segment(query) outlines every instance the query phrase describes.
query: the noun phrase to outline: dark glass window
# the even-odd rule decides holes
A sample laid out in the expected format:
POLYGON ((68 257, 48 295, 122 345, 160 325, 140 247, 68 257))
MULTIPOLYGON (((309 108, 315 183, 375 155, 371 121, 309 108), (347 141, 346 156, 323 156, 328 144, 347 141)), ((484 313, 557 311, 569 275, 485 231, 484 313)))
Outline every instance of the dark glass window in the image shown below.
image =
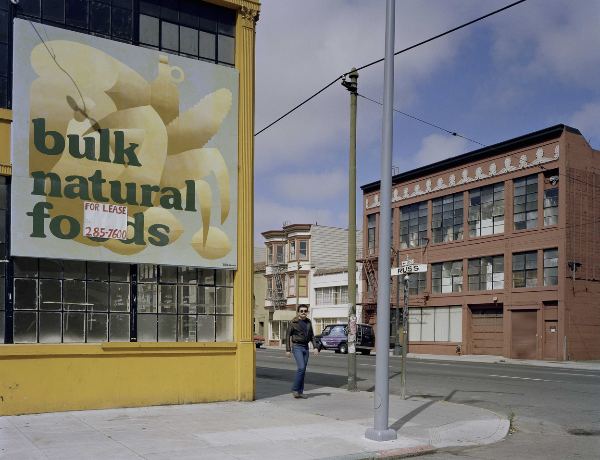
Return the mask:
POLYGON ((458 193, 450 195, 432 200, 433 207, 432 214, 432 243, 438 243, 463 239, 463 193, 458 193))
MULTIPOLYGON (((426 288, 426 282, 427 276, 426 272, 421 272, 417 273, 413 273, 409 274, 409 284, 408 295, 419 295, 423 294, 426 288)), ((401 297, 404 296, 404 281, 405 280, 401 279, 400 284, 400 289, 399 294, 401 297)))
POLYGON ((538 174, 528 176, 519 178, 514 180, 514 230, 534 228, 538 226, 538 174))
POLYGON ((368 254, 375 254, 376 250, 375 248, 376 234, 376 214, 372 214, 368 216, 368 254))
POLYGON ((403 249, 410 247, 417 247, 426 244, 427 232, 427 201, 413 204, 406 206, 400 207, 400 248, 403 249))
POLYGON ((537 251, 513 254, 513 288, 529 287, 533 287, 537 286, 537 251))
POLYGON ((554 188, 544 190, 544 226, 551 225, 558 225, 558 187, 554 188))

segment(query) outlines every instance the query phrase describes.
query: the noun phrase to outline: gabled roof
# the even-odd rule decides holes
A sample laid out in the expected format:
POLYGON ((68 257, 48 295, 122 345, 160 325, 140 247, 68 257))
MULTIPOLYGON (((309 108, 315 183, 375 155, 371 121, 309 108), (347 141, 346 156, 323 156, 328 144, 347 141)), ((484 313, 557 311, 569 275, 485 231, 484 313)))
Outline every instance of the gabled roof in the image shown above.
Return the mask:
MULTIPOLYGON (((395 184, 406 182, 421 177, 464 165, 464 164, 482 160, 495 155, 526 147, 560 137, 564 131, 580 135, 582 134, 576 129, 563 124, 559 124, 542 130, 531 133, 463 154, 421 167, 393 176, 392 183, 395 184)), ((361 186, 363 193, 366 193, 380 189, 380 180, 361 186)))

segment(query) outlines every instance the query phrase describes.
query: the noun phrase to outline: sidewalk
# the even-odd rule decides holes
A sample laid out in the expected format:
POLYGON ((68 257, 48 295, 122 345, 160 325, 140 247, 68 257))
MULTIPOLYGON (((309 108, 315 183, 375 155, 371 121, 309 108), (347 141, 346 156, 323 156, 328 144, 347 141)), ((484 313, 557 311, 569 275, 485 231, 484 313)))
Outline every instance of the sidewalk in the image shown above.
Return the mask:
POLYGON ((365 429, 373 426, 373 393, 354 392, 328 387, 307 386, 305 393, 310 397, 305 400, 292 398, 287 382, 257 379, 257 400, 253 402, 230 402, 120 409, 97 410, 46 414, 0 417, 0 459, 56 460, 127 460, 131 459, 170 460, 204 459, 209 460, 286 460, 325 459, 350 460, 384 458, 392 459, 457 446, 462 447, 489 444, 503 439, 509 428, 509 422, 492 412, 459 404, 416 398, 403 401, 397 396, 390 396, 390 426, 398 431, 397 441, 375 442, 364 438, 365 429))

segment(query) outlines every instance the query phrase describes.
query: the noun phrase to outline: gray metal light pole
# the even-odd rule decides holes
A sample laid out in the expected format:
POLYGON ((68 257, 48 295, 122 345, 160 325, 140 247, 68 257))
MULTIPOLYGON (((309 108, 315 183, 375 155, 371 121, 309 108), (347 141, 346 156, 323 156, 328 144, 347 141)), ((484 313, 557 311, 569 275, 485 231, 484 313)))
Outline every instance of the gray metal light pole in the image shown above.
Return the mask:
POLYGON ((386 0, 386 22, 384 78, 383 116, 380 203, 378 274, 377 311, 377 338, 376 371, 374 427, 367 429, 365 434, 366 438, 377 441, 397 440, 397 434, 395 430, 389 428, 389 335, 390 313, 390 286, 389 279, 391 272, 391 211, 392 177, 393 121, 394 65, 395 11, 395 0, 386 0))
POLYGON ((356 325, 357 321, 356 314, 356 125, 357 103, 357 84, 358 74, 354 67, 349 75, 351 82, 342 81, 342 84, 351 92, 350 131, 349 172, 349 211, 348 234, 348 298, 349 302, 348 323, 348 391, 357 391, 356 380, 356 325))
POLYGON ((407 273, 404 278, 404 297, 403 320, 403 332, 402 351, 401 374, 401 394, 402 400, 405 400, 406 380, 406 357, 407 353, 408 331, 408 323, 409 283, 409 276, 407 273))

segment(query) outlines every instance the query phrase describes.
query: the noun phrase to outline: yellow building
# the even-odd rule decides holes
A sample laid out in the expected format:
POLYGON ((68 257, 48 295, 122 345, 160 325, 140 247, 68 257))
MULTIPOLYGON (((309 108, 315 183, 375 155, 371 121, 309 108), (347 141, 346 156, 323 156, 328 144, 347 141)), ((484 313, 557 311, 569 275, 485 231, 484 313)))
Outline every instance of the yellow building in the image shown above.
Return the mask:
POLYGON ((0 250, 2 257, 0 308, 0 415, 231 400, 253 400, 255 393, 255 349, 253 341, 253 282, 254 38, 260 3, 246 0, 120 2, 119 6, 90 2, 90 8, 78 10, 64 2, 21 0, 17 6, 0 13, 11 19, 7 41, 14 62, 0 61, 0 250))

